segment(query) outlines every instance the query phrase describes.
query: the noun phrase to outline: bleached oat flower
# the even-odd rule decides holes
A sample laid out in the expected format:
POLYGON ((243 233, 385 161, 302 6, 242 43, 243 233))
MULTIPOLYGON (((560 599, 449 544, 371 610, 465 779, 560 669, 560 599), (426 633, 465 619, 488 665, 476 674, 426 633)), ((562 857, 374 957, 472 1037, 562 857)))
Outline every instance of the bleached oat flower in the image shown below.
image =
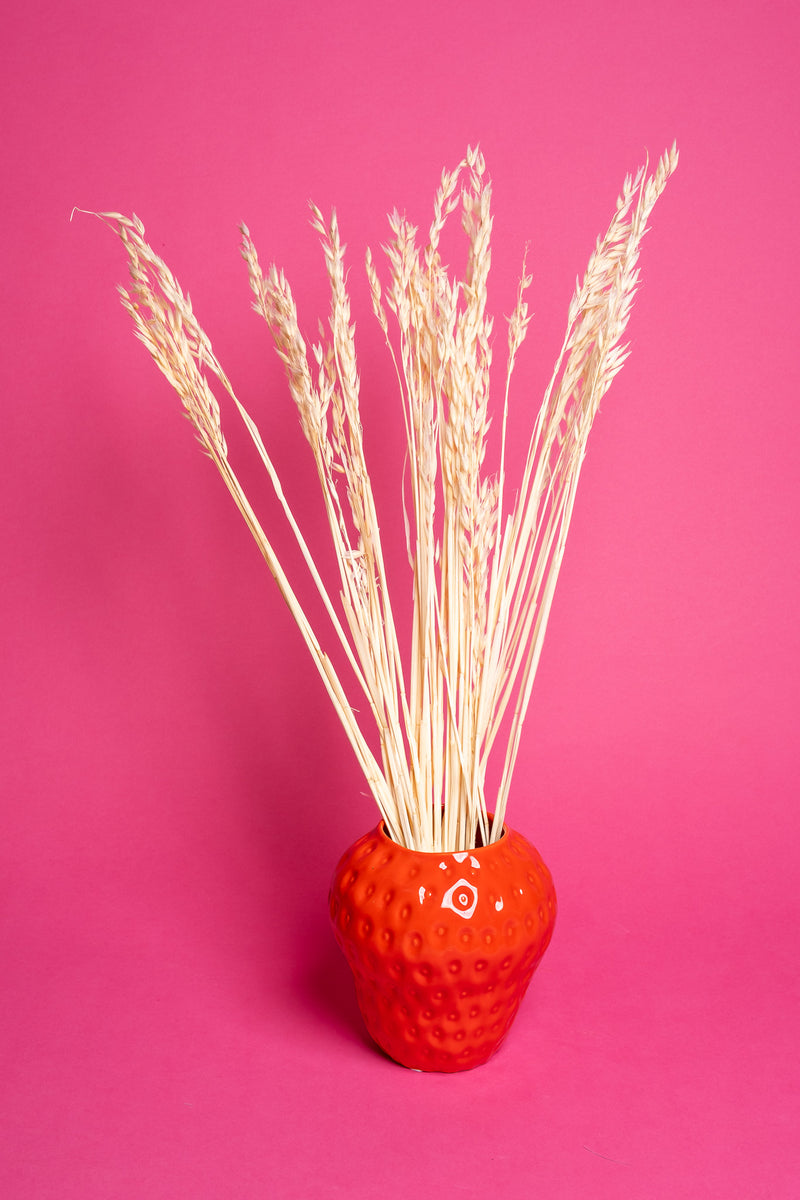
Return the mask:
POLYGON ((365 261, 372 302, 394 364, 405 418, 412 512, 404 514, 413 601, 410 660, 402 662, 359 411, 359 376, 341 238, 335 214, 328 220, 312 205, 312 224, 321 240, 332 297, 328 328, 308 350, 288 282, 275 265, 263 272, 249 230, 243 225, 241 246, 257 311, 270 329, 317 471, 340 576, 335 587, 323 581, 256 426, 233 390, 184 291, 146 241, 142 222, 116 213, 98 214, 119 234, 128 255, 131 282, 120 294, 138 335, 178 394, 204 450, 216 465, 255 539, 303 636, 392 837, 410 848, 461 851, 496 839, 502 829, 511 780, 555 589, 590 429, 601 400, 628 354, 622 342, 638 283, 638 256, 649 215, 679 159, 674 145, 649 176, 645 167, 626 179, 607 233, 600 239, 570 303, 565 337, 533 429, 520 482, 507 488, 505 448, 510 378, 530 321, 525 295, 531 279, 524 269, 509 327, 499 467, 487 470, 493 325, 486 309, 492 223, 491 192, 481 151, 472 148, 455 170, 443 173, 426 242, 403 215, 390 214, 384 284, 369 250, 365 261), (227 396, 238 411, 258 451, 366 705, 355 705, 304 610, 228 459, 215 387, 227 396), (438 253, 443 228, 458 208, 468 241, 464 278, 451 278, 438 253), (486 794, 487 763, 499 736, 505 742, 499 786, 491 804, 486 794), (371 743, 364 725, 369 711, 377 736, 371 743))

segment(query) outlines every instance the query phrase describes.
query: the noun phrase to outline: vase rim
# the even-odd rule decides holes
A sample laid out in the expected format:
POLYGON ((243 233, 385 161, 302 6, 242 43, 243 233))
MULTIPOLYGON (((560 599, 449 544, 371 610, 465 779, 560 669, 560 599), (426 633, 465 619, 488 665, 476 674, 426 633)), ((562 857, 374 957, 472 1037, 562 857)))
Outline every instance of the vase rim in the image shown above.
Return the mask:
MULTIPOLYGON (((390 836, 384 819, 380 819, 375 832, 380 838, 388 842, 399 850, 415 855, 423 855, 440 856, 444 854, 473 854, 482 855, 501 845, 507 837, 511 831, 504 822, 500 836, 495 842, 475 847, 471 847, 464 851, 455 851, 448 849, 422 850, 413 849, 397 841, 390 836)), ((488 813, 489 825, 493 823, 494 813, 488 813)))

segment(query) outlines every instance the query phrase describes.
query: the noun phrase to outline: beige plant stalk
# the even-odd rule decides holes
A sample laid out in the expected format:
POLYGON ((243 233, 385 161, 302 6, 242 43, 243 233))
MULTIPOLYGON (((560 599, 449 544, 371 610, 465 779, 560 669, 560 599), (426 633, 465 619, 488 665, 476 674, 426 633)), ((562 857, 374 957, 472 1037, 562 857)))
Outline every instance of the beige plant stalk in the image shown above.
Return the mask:
POLYGON ((412 512, 405 515, 413 600, 410 661, 406 670, 401 657, 362 430, 354 334, 338 222, 312 206, 312 224, 321 240, 332 295, 328 329, 309 350, 303 338, 290 286, 274 265, 264 273, 248 229, 242 225, 242 250, 257 311, 270 329, 316 467, 338 567, 336 600, 320 575, 256 425, 235 394, 173 273, 147 244, 140 220, 112 213, 99 214, 120 236, 128 255, 131 283, 120 294, 138 335, 180 397, 203 448, 215 464, 262 552, 319 671, 392 838, 413 849, 460 851, 495 840, 501 832, 525 714, 529 705, 589 434, 600 401, 628 354, 622 343, 638 281, 637 260, 647 220, 679 158, 673 145, 649 177, 645 168, 626 180, 608 231, 599 241, 570 304, 566 335, 532 433, 514 504, 506 508, 506 434, 511 374, 530 321, 525 296, 531 280, 524 270, 510 320, 498 470, 487 471, 493 321, 487 313, 487 280, 490 266, 491 194, 481 153, 471 149, 456 169, 443 174, 426 243, 418 247, 416 228, 396 212, 389 216, 388 277, 383 288, 370 251, 366 265, 374 308, 394 363, 405 418, 412 512), (212 382, 231 398, 253 440, 378 732, 374 753, 355 709, 230 465, 212 382), (447 219, 459 208, 468 248, 464 278, 452 279, 438 252, 447 219), (487 763, 499 734, 506 738, 500 784, 492 802, 486 794, 487 763))

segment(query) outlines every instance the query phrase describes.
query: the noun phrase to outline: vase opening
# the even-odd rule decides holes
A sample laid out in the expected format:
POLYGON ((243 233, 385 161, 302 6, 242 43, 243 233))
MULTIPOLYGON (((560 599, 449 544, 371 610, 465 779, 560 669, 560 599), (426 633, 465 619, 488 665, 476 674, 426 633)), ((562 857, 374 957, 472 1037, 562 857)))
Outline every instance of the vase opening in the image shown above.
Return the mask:
MULTIPOLYGON (((493 845, 497 845, 507 837, 507 828, 504 824, 500 835, 495 842, 488 843, 484 842, 481 833, 480 825, 478 824, 475 831, 474 845, 469 848, 475 850, 482 850, 493 845)), ((405 849, 411 849, 393 838, 384 820, 379 824, 379 832, 391 843, 405 849)), ((413 850, 413 853, 426 854, 435 854, 450 853, 451 851, 446 848, 430 850, 413 850)), ((487 814, 489 829, 493 824, 493 813, 487 814)))

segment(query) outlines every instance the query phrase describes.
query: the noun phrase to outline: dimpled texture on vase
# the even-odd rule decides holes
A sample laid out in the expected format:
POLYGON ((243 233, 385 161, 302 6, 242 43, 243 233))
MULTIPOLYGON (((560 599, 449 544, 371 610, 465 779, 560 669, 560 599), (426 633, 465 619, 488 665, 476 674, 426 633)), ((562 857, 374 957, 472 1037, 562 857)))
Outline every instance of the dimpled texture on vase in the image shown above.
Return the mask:
POLYGON ((551 875, 537 850, 522 835, 506 828, 497 843, 464 852, 417 852, 391 841, 382 824, 356 842, 339 861, 330 890, 330 913, 337 939, 353 972, 359 1005, 369 1034, 392 1059, 412 1069, 451 1072, 480 1066, 496 1051, 510 1027, 533 974, 551 939, 556 913, 556 897, 551 875))

